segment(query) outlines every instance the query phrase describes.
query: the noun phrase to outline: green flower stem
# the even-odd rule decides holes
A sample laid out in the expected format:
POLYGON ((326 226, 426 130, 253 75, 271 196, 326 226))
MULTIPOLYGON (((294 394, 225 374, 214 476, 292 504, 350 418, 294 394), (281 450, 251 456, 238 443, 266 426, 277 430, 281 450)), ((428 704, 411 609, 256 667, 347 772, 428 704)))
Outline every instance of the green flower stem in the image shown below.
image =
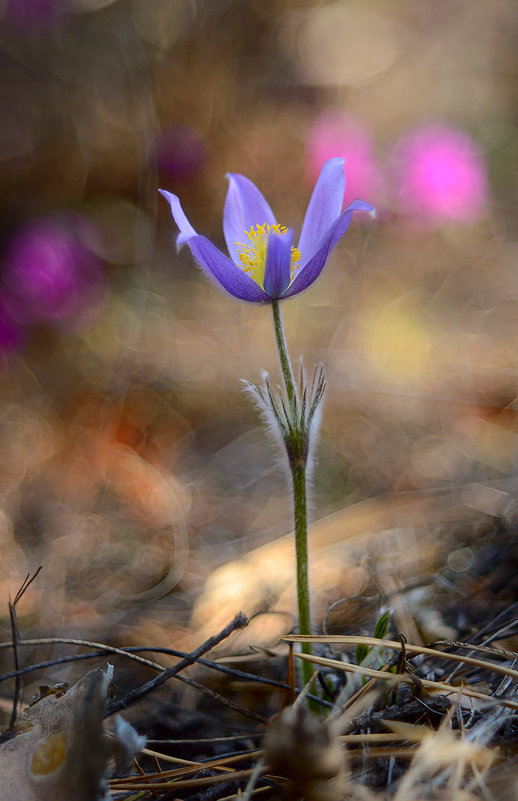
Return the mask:
POLYGON ((275 335, 277 347, 289 405, 293 418, 295 412, 296 394, 294 378, 285 340, 284 329, 278 300, 273 300, 271 304, 273 314, 275 335))
MULTIPOLYGON (((311 634, 310 604, 309 595, 308 565, 307 520, 306 471, 305 466, 292 468, 292 479, 294 511, 297 588, 299 627, 300 635, 311 634)), ((311 663, 303 661, 303 675, 306 684, 311 678, 315 669, 311 663)), ((310 643, 301 643, 302 652, 312 654, 312 649, 310 643)))
MULTIPOLYGON (((278 301, 272 301, 272 307, 276 342, 287 396, 293 435, 284 439, 292 477, 296 562, 296 570, 299 628, 300 635, 311 635, 311 629, 308 571, 307 509, 307 478, 306 474, 307 456, 306 438, 308 433, 303 430, 303 424, 299 414, 300 402, 296 391, 294 378, 288 354, 281 315, 278 301)), ((313 675, 313 666, 305 660, 302 665, 304 682, 307 683, 313 675)), ((312 649, 310 643, 302 643, 302 652, 312 654, 312 649)))

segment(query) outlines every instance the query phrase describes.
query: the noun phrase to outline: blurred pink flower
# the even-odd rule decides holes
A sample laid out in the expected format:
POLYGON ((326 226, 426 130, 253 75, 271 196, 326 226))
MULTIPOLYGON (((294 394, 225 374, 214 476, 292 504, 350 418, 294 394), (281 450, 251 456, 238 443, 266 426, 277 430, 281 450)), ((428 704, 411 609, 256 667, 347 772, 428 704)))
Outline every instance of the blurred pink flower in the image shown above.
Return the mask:
POLYGON ((396 148, 396 167, 399 210, 425 227, 436 227, 446 222, 475 223, 484 216, 488 198, 488 190, 486 166, 473 141, 464 131, 436 124, 421 127, 403 137, 396 148))
POLYGON ((86 218, 74 214, 64 213, 47 217, 26 225, 16 232, 8 249, 5 260, 3 295, 4 308, 13 321, 26 325, 44 321, 49 321, 62 328, 78 328, 86 321, 90 313, 98 306, 103 294, 101 265, 92 248, 98 236, 97 231, 86 218))
POLYGON ((309 171, 312 179, 317 178, 324 163, 332 157, 343 157, 345 161, 346 184, 344 204, 348 205, 351 201, 359 197, 369 197, 379 208, 383 188, 381 174, 377 163, 369 130, 355 118, 339 110, 326 110, 315 119, 307 139, 307 154, 309 171))

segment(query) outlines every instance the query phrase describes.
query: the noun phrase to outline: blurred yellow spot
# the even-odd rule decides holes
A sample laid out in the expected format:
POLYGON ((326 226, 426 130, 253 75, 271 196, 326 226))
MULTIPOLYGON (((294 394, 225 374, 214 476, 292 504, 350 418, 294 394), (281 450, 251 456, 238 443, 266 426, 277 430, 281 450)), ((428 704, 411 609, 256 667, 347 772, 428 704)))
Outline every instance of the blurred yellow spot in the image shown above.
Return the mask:
MULTIPOLYGON (((253 226, 246 233, 248 240, 248 244, 236 242, 235 244, 239 246, 239 257, 244 271, 260 286, 264 289, 264 273, 267 249, 270 233, 283 234, 287 232, 287 228, 279 224, 274 225, 265 224, 261 225, 253 226)), ((290 271, 292 280, 300 259, 300 253, 297 248, 291 247, 291 252, 290 271)))
POLYGON ((376 307, 367 312, 365 323, 364 346, 371 364, 377 372, 393 382, 419 383, 428 375, 430 363, 430 340, 419 314, 419 310, 412 295, 403 295, 382 308, 376 307))
POLYGON ((33 754, 31 765, 31 770, 33 774, 40 775, 48 775, 58 770, 66 759, 66 732, 62 731, 49 735, 33 754))

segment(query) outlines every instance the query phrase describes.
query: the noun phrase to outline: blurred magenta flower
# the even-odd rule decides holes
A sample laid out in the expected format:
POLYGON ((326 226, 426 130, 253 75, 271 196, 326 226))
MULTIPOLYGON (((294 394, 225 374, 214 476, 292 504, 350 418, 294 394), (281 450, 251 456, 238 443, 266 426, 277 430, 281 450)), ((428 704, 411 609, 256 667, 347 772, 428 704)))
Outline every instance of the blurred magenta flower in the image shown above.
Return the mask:
POLYGON ((98 238, 97 230, 87 219, 75 214, 64 213, 50 216, 28 224, 16 232, 6 253, 3 287, 3 302, 6 310, 14 321, 27 325, 48 320, 61 328, 76 328, 84 323, 91 312, 98 305, 103 293, 101 264, 92 247, 98 238))
POLYGON ((332 158, 323 167, 307 208, 297 248, 293 246, 293 231, 278 223, 270 207, 260 191, 248 178, 238 174, 229 174, 229 184, 223 215, 223 231, 230 259, 207 238, 197 234, 184 213, 178 197, 164 190, 159 190, 169 203, 173 217, 180 231, 177 240, 177 248, 187 243, 194 258, 204 272, 217 281, 230 294, 239 299, 250 302, 263 303, 296 295, 308 287, 318 278, 331 252, 348 228, 354 211, 373 211, 372 205, 357 199, 341 214, 345 185, 344 162, 343 158, 332 158))
POLYGON ((419 128, 403 137, 396 149, 397 182, 399 191, 398 203, 401 212, 427 227, 435 227, 449 221, 464 223, 474 223, 483 218, 488 199, 488 188, 486 166, 473 141, 465 132, 438 124, 431 124, 419 128))
POLYGON ((25 339, 25 333, 23 327, 12 318, 7 307, 3 296, 0 296, 0 352, 6 354, 20 349, 24 343, 25 339))
POLYGON ((314 181, 318 175, 324 163, 337 154, 343 155, 345 162, 345 169, 347 177, 345 195, 346 199, 364 196, 376 197, 378 201, 383 192, 381 172, 378 166, 369 129, 357 119, 337 109, 328 109, 320 114, 314 121, 307 138, 306 147, 309 173, 314 181))
POLYGON ((195 129, 189 126, 177 124, 165 126, 160 136, 158 148, 158 165, 161 171, 166 174, 172 180, 183 180, 195 177, 200 171, 206 161, 206 146, 201 134, 195 129))

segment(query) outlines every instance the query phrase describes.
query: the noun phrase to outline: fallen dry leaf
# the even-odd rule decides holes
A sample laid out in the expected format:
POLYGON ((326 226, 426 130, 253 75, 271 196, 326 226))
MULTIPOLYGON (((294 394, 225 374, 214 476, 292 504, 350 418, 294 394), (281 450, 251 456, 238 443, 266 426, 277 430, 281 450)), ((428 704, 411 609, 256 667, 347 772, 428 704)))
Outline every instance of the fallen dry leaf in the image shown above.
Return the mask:
POLYGON ((107 763, 112 756, 118 761, 123 753, 128 760, 144 745, 144 740, 125 722, 116 723, 115 735, 108 735, 102 727, 107 688, 114 670, 109 665, 107 670, 95 669, 89 672, 61 697, 47 695, 26 711, 30 728, 0 745, 0 774, 2 778, 2 797, 11 801, 95 801, 107 801, 109 793, 105 779, 107 763))

